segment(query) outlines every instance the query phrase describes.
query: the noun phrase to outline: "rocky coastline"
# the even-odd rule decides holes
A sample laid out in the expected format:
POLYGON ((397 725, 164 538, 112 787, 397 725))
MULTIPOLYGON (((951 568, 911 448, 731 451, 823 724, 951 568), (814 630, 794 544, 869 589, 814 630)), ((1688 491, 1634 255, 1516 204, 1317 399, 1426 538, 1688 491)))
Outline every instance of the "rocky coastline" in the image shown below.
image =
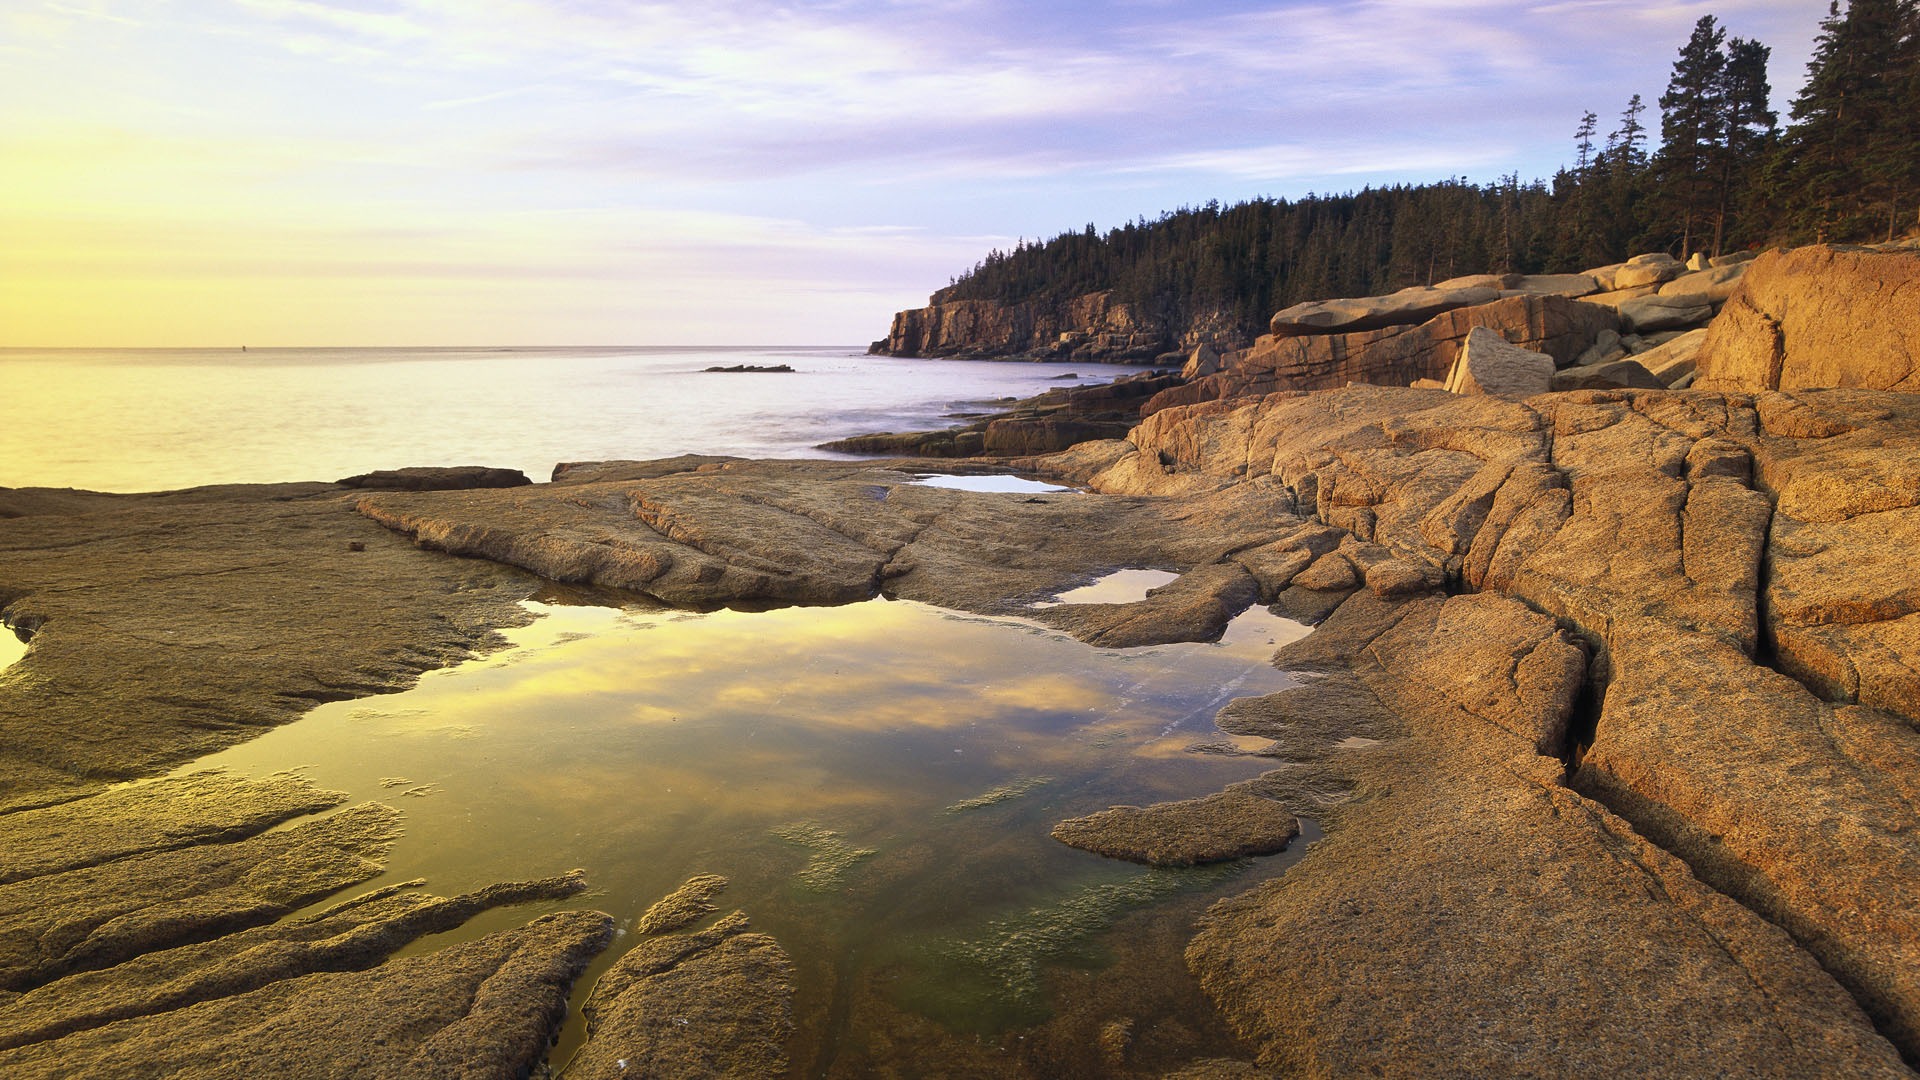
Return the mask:
MULTIPOLYGON (((386 692, 501 642, 495 632, 528 618, 518 602, 552 581, 639 594, 679 606, 842 603, 884 594, 987 615, 1018 614, 1108 568, 1160 565, 1181 575, 1136 603, 1050 606, 1042 621, 1100 648, 1207 639, 1256 602, 1317 626, 1274 658, 1300 685, 1226 706, 1220 727, 1263 742, 1264 775, 1210 797, 1059 822, 1062 842, 1166 866, 1276 849, 1309 817, 1326 831, 1295 867, 1209 910, 1186 960, 1251 1059, 1198 1061, 1175 1076, 1915 1076, 1920 1027, 1920 568, 1920 251, 1894 247, 1780 251, 1717 267, 1650 258, 1554 279, 1465 278, 1423 291, 1290 308, 1247 350, 1193 349, 1182 371, 1079 390, 944 440, 952 471, 1012 471, 1082 487, 1098 497, 1018 500, 913 483, 924 460, 755 461, 714 457, 566 464, 544 485, 484 470, 402 470, 339 482, 129 495, 0 489, 0 614, 31 646, 0 682, 0 1075, 232 1075, 265 1060, 282 1076, 527 1076, 541 1065, 574 981, 611 938, 611 920, 579 900, 592 872, 435 897, 413 882, 311 908, 375 876, 400 816, 297 781, 196 776, 129 786, 334 700, 386 692), (495 907, 534 904, 524 925, 430 952, 403 948, 495 907)), ((589 1042, 567 1075, 782 1075, 793 988, 781 944, 717 901, 724 883, 694 879, 592 991, 589 1042)), ((842 448, 926 454, 940 432, 842 448)), ((1134 1077, 1122 1047, 1089 1074, 1134 1077)))

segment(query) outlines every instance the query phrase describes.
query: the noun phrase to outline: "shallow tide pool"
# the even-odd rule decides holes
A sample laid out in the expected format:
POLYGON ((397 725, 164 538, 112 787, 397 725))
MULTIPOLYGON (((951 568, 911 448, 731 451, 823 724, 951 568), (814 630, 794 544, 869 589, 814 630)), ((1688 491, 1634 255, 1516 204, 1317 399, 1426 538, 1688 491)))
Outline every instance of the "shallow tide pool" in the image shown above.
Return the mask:
MULTIPOLYGON (((359 799, 392 802, 407 816, 387 874, 367 887, 423 876, 440 895, 585 867, 594 891, 567 904, 612 912, 623 934, 580 983, 574 1003, 633 938, 624 932, 647 907, 696 873, 729 877, 720 909, 742 908, 796 963, 794 1075, 1124 1075, 1220 1053, 1226 1036, 1179 960, 1194 916, 1204 904, 1279 871, 1290 855, 1189 871, 1154 870, 1070 849, 1047 836, 1055 821, 1116 805, 1197 796, 1259 773, 1273 763, 1240 754, 1211 718, 1230 698, 1276 691, 1287 682, 1268 662, 1274 648, 1306 631, 1258 609, 1240 617, 1222 642, 1101 651, 1021 620, 977 618, 910 602, 879 600, 839 607, 706 614, 537 603, 534 624, 506 632, 513 648, 426 677, 408 693, 321 706, 303 719, 180 771, 218 768, 252 776, 291 770, 359 799), (1124 1054, 1100 1052, 1124 1027, 1124 1054)), ((416 951, 524 922, 542 906, 494 911, 457 932, 417 944, 416 951)), ((552 1059, 557 1070, 580 1041, 577 1013, 552 1059)))

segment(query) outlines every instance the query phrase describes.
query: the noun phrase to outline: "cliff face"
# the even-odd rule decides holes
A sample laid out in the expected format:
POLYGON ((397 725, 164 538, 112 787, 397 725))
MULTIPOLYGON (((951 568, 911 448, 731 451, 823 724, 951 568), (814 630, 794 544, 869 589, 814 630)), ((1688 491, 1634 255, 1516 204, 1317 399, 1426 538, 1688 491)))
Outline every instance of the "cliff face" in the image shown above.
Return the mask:
POLYGON ((1113 301, 1111 292, 1101 291, 1058 301, 1025 301, 1009 305, 991 301, 954 301, 896 313, 887 339, 873 342, 870 353, 903 357, 1022 358, 1118 363, 1147 362, 1206 343, 1218 348, 1235 348, 1237 331, 1230 316, 1215 312, 1179 322, 1140 314, 1130 305, 1113 301))

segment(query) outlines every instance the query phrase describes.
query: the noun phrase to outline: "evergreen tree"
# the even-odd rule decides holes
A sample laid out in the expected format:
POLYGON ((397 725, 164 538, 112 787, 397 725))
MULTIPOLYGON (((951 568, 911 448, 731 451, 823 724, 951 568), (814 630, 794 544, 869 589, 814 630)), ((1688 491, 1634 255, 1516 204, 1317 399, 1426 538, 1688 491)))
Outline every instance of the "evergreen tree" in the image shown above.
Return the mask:
POLYGON ((1722 50, 1725 34, 1711 15, 1701 17, 1673 67, 1667 90, 1658 101, 1662 111, 1662 145, 1654 163, 1661 202, 1665 209, 1669 229, 1678 232, 1679 255, 1684 259, 1696 245, 1696 229, 1715 201, 1716 161, 1724 144, 1724 107, 1722 101, 1727 59, 1722 50))
POLYGON ((1912 156, 1920 150, 1912 138, 1912 117, 1900 115, 1910 70, 1914 20, 1912 0, 1848 0, 1844 14, 1836 0, 1823 21, 1805 86, 1792 104, 1792 123, 1782 142, 1783 167, 1776 169, 1776 178, 1785 185, 1784 201, 1794 233, 1818 240, 1859 238, 1894 229, 1904 207, 1913 207, 1912 156))
POLYGON ((1717 197, 1713 219, 1712 254, 1720 254, 1727 239, 1729 218, 1735 208, 1751 205, 1752 176, 1765 159, 1777 134, 1777 115, 1770 106, 1771 89, 1766 71, 1771 49, 1755 40, 1729 39, 1720 95, 1723 141, 1718 150, 1717 197))

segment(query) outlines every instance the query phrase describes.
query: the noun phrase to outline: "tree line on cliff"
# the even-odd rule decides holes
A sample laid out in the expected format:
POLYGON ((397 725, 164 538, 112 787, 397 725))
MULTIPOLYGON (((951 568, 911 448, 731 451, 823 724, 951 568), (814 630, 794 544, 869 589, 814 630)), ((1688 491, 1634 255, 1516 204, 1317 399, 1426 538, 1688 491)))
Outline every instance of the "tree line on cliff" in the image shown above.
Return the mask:
POLYGON ((1659 144, 1652 147, 1645 102, 1635 93, 1604 137, 1596 113, 1585 112, 1574 135, 1574 163, 1549 180, 1522 181, 1516 173, 1484 186, 1462 178, 1292 199, 1261 198, 1229 206, 1186 207, 1099 233, 1094 226, 995 252, 933 296, 932 300, 1055 301, 1105 289, 1146 317, 1178 325, 1213 314, 1225 314, 1255 333, 1273 311, 1307 299, 1378 294, 1469 273, 1573 271, 1618 261, 1641 251, 1666 250, 1681 258, 1765 244, 1891 239, 1920 219, 1920 0, 1835 0, 1823 22, 1806 78, 1783 129, 1769 103, 1768 46, 1728 34, 1713 16, 1702 17, 1678 55, 1659 105, 1659 144))

